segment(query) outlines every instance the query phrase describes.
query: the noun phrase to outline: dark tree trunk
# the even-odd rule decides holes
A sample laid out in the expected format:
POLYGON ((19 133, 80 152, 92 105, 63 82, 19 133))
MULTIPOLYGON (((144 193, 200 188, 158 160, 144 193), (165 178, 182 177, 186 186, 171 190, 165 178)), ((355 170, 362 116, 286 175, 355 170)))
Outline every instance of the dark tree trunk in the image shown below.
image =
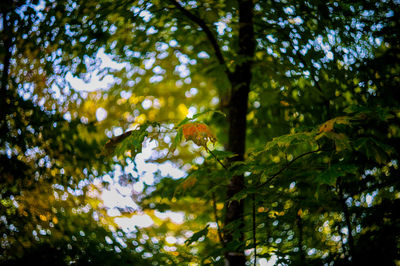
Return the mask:
MULTIPOLYGON (((239 0, 239 36, 238 63, 233 73, 230 78, 232 89, 231 98, 229 104, 229 134, 228 149, 237 155, 232 159, 230 163, 244 160, 246 136, 246 119, 248 107, 248 95, 252 76, 251 72, 255 47, 253 23, 253 0, 239 0)), ((244 234, 243 230, 244 224, 243 214, 244 208, 244 201, 233 201, 225 205, 226 214, 225 219, 225 225, 235 222, 238 223, 240 234, 240 239, 233 239, 233 234, 229 230, 225 230, 225 243, 228 244, 234 240, 239 241, 241 245, 230 251, 225 254, 226 265, 245 265, 244 244, 244 234)), ((232 178, 227 190, 227 197, 230 198, 236 194, 244 188, 244 179, 243 174, 232 178)))

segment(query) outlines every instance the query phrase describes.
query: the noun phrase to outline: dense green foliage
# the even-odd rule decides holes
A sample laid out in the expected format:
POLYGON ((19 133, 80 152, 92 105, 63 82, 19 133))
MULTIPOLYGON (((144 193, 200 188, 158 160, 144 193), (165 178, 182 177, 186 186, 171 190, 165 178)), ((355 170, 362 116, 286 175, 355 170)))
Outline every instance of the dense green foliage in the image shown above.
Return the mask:
POLYGON ((37 262, 58 265, 68 264, 129 265, 203 264, 220 265, 233 253, 246 256, 246 261, 254 263, 273 258, 284 265, 394 265, 400 262, 400 195, 399 169, 400 131, 400 42, 400 3, 396 1, 250 1, 246 0, 206 1, 79 1, 8 1, 1 2, 1 33, 0 212, 0 263, 5 265, 37 262), (135 201, 137 208, 106 206, 101 195, 111 187, 117 187, 135 201), (88 82, 99 77, 114 80, 105 89, 75 88, 72 81, 77 76, 88 82), (151 217, 153 226, 123 228, 116 218, 134 220, 135 214, 151 217), (148 170, 141 170, 141 154, 146 146, 155 146, 152 157, 147 158, 148 170), (183 178, 163 170, 165 165, 172 165, 185 171, 183 178), (182 222, 161 218, 175 212, 185 215, 182 222), (234 148, 237 143, 247 144, 243 155, 234 148), (246 117, 245 125, 238 130, 241 115, 246 117), (106 58, 113 60, 111 66, 101 62, 106 58), (238 106, 242 95, 246 106, 238 106), (107 113, 105 117, 99 117, 99 110, 107 113), (132 189, 140 183, 143 189, 132 189), (117 215, 109 215, 113 208, 117 215))

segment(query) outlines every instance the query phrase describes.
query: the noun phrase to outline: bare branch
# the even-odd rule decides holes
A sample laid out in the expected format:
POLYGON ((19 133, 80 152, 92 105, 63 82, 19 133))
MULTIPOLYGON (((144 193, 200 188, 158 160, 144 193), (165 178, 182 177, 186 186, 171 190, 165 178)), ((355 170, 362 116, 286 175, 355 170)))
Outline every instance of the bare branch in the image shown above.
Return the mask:
POLYGON ((216 38, 215 37, 211 30, 207 25, 204 20, 194 14, 185 8, 178 2, 175 0, 168 0, 190 20, 195 23, 203 30, 211 44, 216 56, 219 63, 223 66, 228 77, 229 79, 231 75, 231 73, 227 66, 221 50, 216 38))

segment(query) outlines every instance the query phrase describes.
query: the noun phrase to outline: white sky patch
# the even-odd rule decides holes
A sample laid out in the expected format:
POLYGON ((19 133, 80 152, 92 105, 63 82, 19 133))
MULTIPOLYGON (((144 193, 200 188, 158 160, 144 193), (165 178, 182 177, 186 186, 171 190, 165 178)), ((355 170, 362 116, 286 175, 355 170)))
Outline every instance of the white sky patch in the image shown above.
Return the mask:
POLYGON ((100 48, 98 52, 96 57, 102 60, 101 61, 100 67, 101 69, 106 68, 110 68, 116 70, 120 70, 128 65, 127 63, 119 63, 113 60, 112 60, 110 56, 104 53, 104 48, 100 48))
POLYGON ((107 89, 114 83, 114 79, 112 75, 105 75, 102 79, 102 76, 98 74, 100 72, 96 70, 97 71, 94 71, 92 76, 90 80, 90 82, 86 82, 82 79, 73 76, 71 72, 68 72, 65 77, 66 81, 70 83, 72 88, 77 91, 85 91, 90 92, 98 90, 103 90, 107 89))
POLYGON ((114 136, 118 136, 122 134, 123 132, 122 128, 120 127, 116 127, 118 128, 114 128, 113 131, 114 136))
POLYGON ((210 56, 204 51, 200 51, 202 52, 199 52, 197 56, 199 57, 197 58, 206 59, 210 58, 210 56))
POLYGON ((152 101, 148 99, 144 99, 146 100, 143 100, 141 106, 142 104, 142 106, 145 110, 149 109, 152 105, 152 101))
POLYGON ((175 71, 178 72, 180 77, 183 78, 187 77, 190 73, 190 72, 186 65, 182 64, 181 65, 177 65, 175 68, 175 71))
POLYGON ((196 115, 197 109, 195 107, 191 106, 190 108, 189 106, 188 113, 187 117, 189 118, 192 118, 195 113, 196 115))
POLYGON ((103 201, 105 206, 112 208, 115 207, 124 208, 129 207, 136 210, 138 209, 138 205, 133 201, 131 197, 121 195, 116 189, 111 188, 111 190, 108 190, 104 189, 101 194, 101 198, 103 201))
POLYGON ((301 17, 298 16, 292 19, 289 19, 289 22, 295 24, 295 25, 299 25, 303 23, 303 19, 302 21, 301 17))
POLYGON ((220 101, 218 97, 213 97, 211 101, 212 106, 213 105, 217 105, 219 102, 220 101))
POLYGON ((196 157, 194 161, 195 161, 196 164, 200 165, 204 163, 204 157, 199 157, 201 156, 197 157, 196 157))
POLYGON ((365 198, 366 204, 367 202, 368 207, 371 207, 374 199, 377 194, 378 194, 377 191, 374 191, 374 192, 370 194, 370 193, 367 194, 365 198))
POLYGON ((151 153, 147 154, 144 154, 148 152, 144 149, 143 148, 144 153, 140 154, 137 155, 135 160, 137 169, 139 173, 139 174, 145 172, 150 172, 155 173, 153 172, 157 171, 157 164, 153 163, 149 163, 145 161, 150 158, 151 153), (149 155, 150 155, 150 156, 146 156, 149 155))
POLYGON ((114 188, 118 190, 119 194, 120 194, 125 197, 130 197, 132 193, 131 194, 132 190, 131 192, 131 187, 127 186, 122 186, 117 183, 117 184, 114 185, 114 188))
POLYGON ((276 264, 277 259, 276 255, 274 255, 268 260, 264 258, 261 258, 257 260, 259 266, 272 266, 276 264))
POLYGON ((120 216, 121 214, 121 212, 116 208, 111 208, 113 209, 108 209, 107 211, 107 215, 112 217, 116 216, 120 216))
POLYGON ((176 47, 178 44, 179 43, 175 40, 171 40, 169 43, 169 46, 174 47, 176 47))
POLYGON ((219 35, 223 35, 225 32, 225 30, 227 27, 226 23, 222 22, 216 22, 215 24, 217 28, 217 31, 219 35))
POLYGON ((185 172, 175 166, 170 162, 166 162, 157 167, 160 169, 162 177, 163 176, 170 176, 175 179, 178 179, 183 177, 187 174, 185 172))
POLYGON ((165 240, 167 240, 165 241, 170 244, 174 244, 178 241, 177 240, 175 237, 171 236, 167 236, 165 240))
POLYGON ((133 185, 133 189, 136 193, 140 193, 143 192, 144 187, 144 183, 140 181, 138 182, 137 182, 133 185))
MULTIPOLYGON (((332 60, 334 57, 333 53, 331 51, 331 47, 329 43, 329 39, 327 43, 325 43, 322 36, 320 35, 316 38, 316 41, 315 41, 318 48, 318 44, 325 53, 326 57, 328 60, 332 60)), ((334 38, 334 34, 332 34, 331 38, 334 38)))
POLYGON ((198 89, 196 88, 191 88, 190 90, 190 94, 194 96, 195 95, 198 93, 198 89))
POLYGON ((150 69, 151 67, 152 69, 153 63, 154 65, 156 59, 153 57, 150 58, 142 61, 146 70, 150 69))
POLYGON ((180 63, 185 65, 189 63, 190 60, 188 56, 181 53, 176 53, 176 57, 177 55, 179 62, 180 60, 180 63))
POLYGON ((145 22, 149 22, 152 17, 152 15, 149 11, 145 10, 144 10, 140 12, 139 16, 142 17, 145 22))
POLYGON ((102 121, 107 118, 107 114, 108 114, 106 110, 103 108, 101 107, 97 109, 96 112, 96 117, 97 121, 100 121, 98 122, 102 121))
POLYGON ((294 13, 294 8, 290 6, 291 7, 286 7, 285 6, 284 11, 286 14, 293 15, 294 13))
POLYGON ((129 218, 128 217, 120 218, 119 217, 114 219, 114 220, 121 228, 124 232, 129 232, 136 231, 135 226, 137 226, 141 228, 152 226, 154 223, 150 216, 146 214, 137 214, 139 215, 134 215, 129 218))
POLYGON ((104 90, 109 89, 111 85, 115 84, 115 80, 113 76, 109 74, 104 76, 99 74, 99 73, 106 68, 113 70, 120 70, 128 65, 125 63, 119 63, 115 61, 108 55, 104 53, 104 48, 100 48, 96 56, 97 59, 100 59, 101 63, 98 70, 93 71, 89 82, 85 82, 84 80, 77 77, 73 76, 71 72, 68 72, 65 77, 65 80, 71 84, 72 88, 78 91, 83 91, 90 92, 98 90, 104 90))
POLYGON ((184 218, 185 216, 183 212, 175 212, 169 211, 163 212, 155 211, 155 216, 161 219, 169 219, 173 222, 177 224, 181 224, 184 222, 184 218))
POLYGON ((154 181, 154 174, 151 172, 147 172, 141 177, 143 178, 141 178, 144 183, 148 185, 153 185, 154 181))

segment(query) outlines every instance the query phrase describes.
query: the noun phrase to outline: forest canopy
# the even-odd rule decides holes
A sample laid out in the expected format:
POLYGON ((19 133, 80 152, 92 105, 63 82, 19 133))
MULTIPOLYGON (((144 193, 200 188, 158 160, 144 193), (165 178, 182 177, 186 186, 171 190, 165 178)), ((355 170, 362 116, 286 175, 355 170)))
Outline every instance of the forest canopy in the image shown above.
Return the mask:
POLYGON ((1 65, 0 110, 0 265, 38 263, 49 265, 397 265, 400 261, 400 182, 399 172, 400 122, 400 55, 400 2, 396 0, 364 1, 220 0, 117 0, 3 0, 0 4, 1 65))

